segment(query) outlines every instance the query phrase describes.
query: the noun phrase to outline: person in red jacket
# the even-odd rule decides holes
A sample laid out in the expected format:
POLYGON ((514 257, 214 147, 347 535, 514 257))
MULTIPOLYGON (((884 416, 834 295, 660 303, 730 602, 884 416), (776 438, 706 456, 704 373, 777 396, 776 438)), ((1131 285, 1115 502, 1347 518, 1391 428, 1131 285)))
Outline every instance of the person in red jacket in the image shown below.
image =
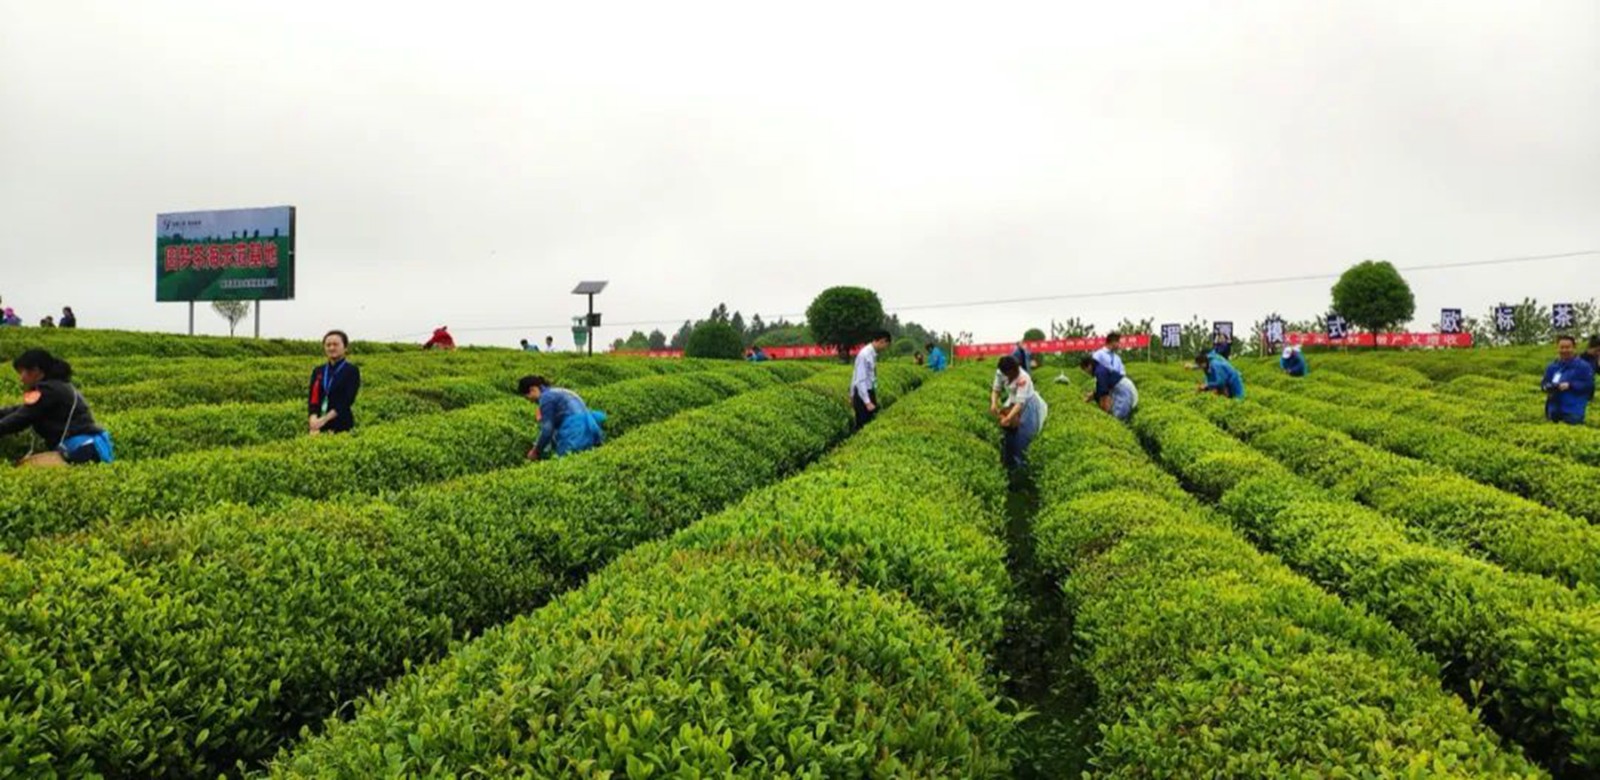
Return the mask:
POLYGON ((449 333, 446 326, 442 326, 434 330, 431 338, 423 345, 423 349, 438 348, 448 350, 452 350, 456 347, 453 338, 449 333))

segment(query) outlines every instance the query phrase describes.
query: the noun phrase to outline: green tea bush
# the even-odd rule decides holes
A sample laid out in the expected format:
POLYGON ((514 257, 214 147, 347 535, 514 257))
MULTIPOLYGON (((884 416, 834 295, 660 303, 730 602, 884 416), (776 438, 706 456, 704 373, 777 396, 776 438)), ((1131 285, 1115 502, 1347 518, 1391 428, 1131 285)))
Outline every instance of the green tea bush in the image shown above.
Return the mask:
POLYGON ((995 427, 983 415, 982 386, 968 377, 945 377, 909 396, 804 475, 752 495, 731 510, 696 524, 669 540, 632 551, 590 579, 588 586, 461 648, 444 661, 398 681, 347 721, 279 758, 275 775, 355 777, 423 772, 600 776, 793 776, 1006 777, 1006 739, 1015 720, 997 706, 981 652, 998 642, 1009 586, 998 533, 1005 483, 995 458, 995 427))
MULTIPOLYGON (((1600 762, 1600 611, 1591 592, 1575 593, 1546 578, 1510 572, 1451 550, 1411 540, 1397 520, 1304 484, 1282 467, 1270 462, 1216 481, 1232 485, 1222 493, 1219 507, 1256 541, 1317 582, 1393 623, 1443 664, 1445 679, 1456 691, 1483 690, 1482 704, 1497 727, 1557 772, 1591 772, 1600 762)), ((1216 428, 1197 412, 1150 396, 1134 425, 1167 466, 1186 480, 1199 464, 1184 454, 1200 450, 1240 450, 1246 446, 1216 428)), ((1214 399, 1196 398, 1193 405, 1207 408, 1214 399)))
MULTIPOLYGON (((1343 496, 1360 500, 1433 537, 1464 545, 1511 569, 1549 576, 1565 583, 1600 587, 1600 531, 1587 522, 1478 483, 1457 474, 1381 452, 1324 427, 1356 427, 1369 412, 1362 409, 1310 409, 1307 414, 1316 414, 1315 423, 1266 409, 1261 404, 1290 407, 1304 401, 1261 390, 1245 402, 1227 410, 1205 402, 1196 404, 1211 420, 1250 444, 1253 449, 1233 447, 1215 452, 1239 452, 1241 457, 1267 457, 1343 496)), ((1413 427, 1398 420, 1380 423, 1401 431, 1413 427)), ((1193 439, 1184 446, 1194 446, 1203 439, 1193 439)))
MULTIPOLYGON (((17 557, 0 555, 0 625, 6 630, 8 662, 0 670, 0 767, 37 766, 68 774, 200 776, 266 757, 301 727, 327 716, 361 691, 445 650, 452 639, 474 634, 538 605, 623 549, 672 531, 819 456, 849 432, 845 372, 827 374, 831 394, 800 386, 771 387, 672 417, 579 455, 416 489, 392 503, 296 502, 270 513, 233 506, 168 522, 143 521, 68 537, 35 540, 17 557)), ((660 414, 678 403, 699 404, 668 392, 669 383, 692 383, 692 376, 661 378, 651 392, 660 414)))
MULTIPOLYGON (((35 535, 75 530, 99 521, 117 522, 202 509, 222 501, 258 505, 294 498, 320 499, 344 495, 370 495, 519 464, 537 432, 533 405, 511 393, 505 400, 434 415, 422 415, 349 435, 308 437, 245 449, 193 452, 154 461, 119 463, 91 468, 18 472, 0 483, 0 549, 12 547, 35 535)), ((616 407, 619 413, 605 424, 612 436, 637 423, 654 421, 690 405, 710 403, 747 389, 776 383, 778 378, 755 366, 736 366, 730 375, 716 380, 687 375, 651 377, 600 387, 584 393, 593 408, 616 407)))
MULTIPOLYGON (((1036 524, 1041 563, 1066 576, 1066 597, 1076 609, 1074 631, 1086 669, 1096 686, 1101 739, 1091 759, 1098 775, 1118 777, 1377 776, 1536 776, 1540 774, 1485 730, 1462 702, 1439 691, 1435 666, 1385 623, 1346 606, 1246 543, 1150 463, 1133 435, 1115 420, 1052 389, 1053 420, 1034 448, 1044 506, 1036 524)), ((1175 435, 1161 444, 1196 461, 1195 470, 1258 467, 1246 459, 1200 465, 1204 449, 1175 435)), ((1163 430, 1171 420, 1163 409, 1141 409, 1139 423, 1163 430)), ((1237 484, 1239 479, 1209 472, 1203 479, 1212 486, 1237 484)))

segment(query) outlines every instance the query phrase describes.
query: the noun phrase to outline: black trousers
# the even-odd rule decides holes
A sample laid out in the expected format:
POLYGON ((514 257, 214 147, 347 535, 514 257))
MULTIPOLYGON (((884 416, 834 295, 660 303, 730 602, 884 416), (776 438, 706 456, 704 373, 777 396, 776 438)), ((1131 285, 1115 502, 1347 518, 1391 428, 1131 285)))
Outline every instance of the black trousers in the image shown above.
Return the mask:
POLYGON ((857 393, 852 392, 852 402, 855 413, 855 429, 859 431, 875 417, 878 403, 875 390, 868 392, 874 409, 869 411, 857 393))

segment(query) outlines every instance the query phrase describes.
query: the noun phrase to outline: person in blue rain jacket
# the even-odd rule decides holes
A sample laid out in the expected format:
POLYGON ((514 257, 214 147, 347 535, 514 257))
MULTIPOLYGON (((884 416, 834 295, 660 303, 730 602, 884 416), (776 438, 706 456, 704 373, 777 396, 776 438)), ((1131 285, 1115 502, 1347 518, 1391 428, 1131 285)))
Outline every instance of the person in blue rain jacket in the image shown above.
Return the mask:
POLYGON ((1235 400, 1244 398, 1245 390, 1242 378, 1236 368, 1224 357, 1211 350, 1204 350, 1197 356, 1196 365, 1205 373, 1206 381, 1196 389, 1201 392, 1210 392, 1235 400))
POLYGON ((1292 377, 1305 377, 1309 371, 1308 364, 1299 346, 1284 347, 1281 343, 1277 345, 1281 351, 1279 363, 1280 368, 1292 377))
POLYGON ((1558 341, 1558 359, 1547 367, 1541 386, 1547 396, 1546 407, 1546 418, 1552 422, 1565 424, 1580 425, 1584 423, 1587 405, 1592 397, 1595 386, 1595 373, 1590 364, 1578 357, 1575 339, 1570 336, 1561 336, 1558 341))
POLYGON ((520 378, 518 385, 519 393, 539 406, 540 432, 534 447, 526 453, 529 460, 538 460, 546 456, 552 449, 558 457, 598 447, 604 441, 601 425, 607 417, 602 411, 591 411, 577 394, 567 389, 552 387, 543 376, 530 375, 520 378))
POLYGON ((948 361, 944 352, 940 346, 933 342, 927 342, 926 347, 927 352, 926 363, 927 367, 936 373, 945 370, 948 366, 948 361))

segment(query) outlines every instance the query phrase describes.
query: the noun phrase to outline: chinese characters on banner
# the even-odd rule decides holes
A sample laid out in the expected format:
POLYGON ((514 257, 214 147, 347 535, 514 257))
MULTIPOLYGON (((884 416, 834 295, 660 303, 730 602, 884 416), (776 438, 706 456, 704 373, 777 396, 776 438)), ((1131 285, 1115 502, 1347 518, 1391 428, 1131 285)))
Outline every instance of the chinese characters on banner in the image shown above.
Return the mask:
POLYGON ((1510 306, 1502 305, 1495 308, 1495 324, 1496 330, 1500 333, 1510 333, 1514 331, 1516 327, 1514 307, 1510 306))
MULTIPOLYGON (((1086 338, 1060 339, 1023 342, 1024 347, 1031 353, 1047 354, 1052 353, 1090 352, 1105 345, 1104 337, 1088 337, 1086 338)), ((955 348, 956 358, 1000 356, 1010 354, 1015 348, 1015 343, 1004 343, 969 345, 959 345, 955 348)), ((1121 336, 1120 347, 1126 349, 1138 349, 1148 347, 1151 341, 1150 336, 1146 334, 1128 334, 1121 336)))
POLYGON ((1572 328, 1575 323, 1574 305, 1569 303, 1557 303, 1552 306, 1552 327, 1556 330, 1567 330, 1572 328))
POLYGON ((1160 341, 1162 348, 1179 348, 1182 346, 1181 341, 1181 325, 1175 323, 1171 324, 1163 324, 1160 331, 1161 335, 1160 341))
POLYGON ((1335 340, 1325 333, 1287 333, 1286 344, 1309 346, 1445 348, 1466 348, 1474 345, 1471 333, 1463 332, 1454 334, 1429 333, 1347 334, 1343 339, 1335 340))
POLYGON ((1440 332, 1444 334, 1453 334, 1460 333, 1462 325, 1462 309, 1445 308, 1441 310, 1440 323, 1440 332))
POLYGON ((1276 344, 1285 341, 1286 324, 1281 318, 1269 318, 1265 323, 1265 335, 1266 341, 1270 344, 1276 344))
POLYGON ((1330 313, 1327 318, 1326 323, 1326 330, 1328 338, 1334 340, 1341 340, 1345 339, 1350 335, 1348 329, 1348 322, 1340 315, 1336 313, 1330 313))

